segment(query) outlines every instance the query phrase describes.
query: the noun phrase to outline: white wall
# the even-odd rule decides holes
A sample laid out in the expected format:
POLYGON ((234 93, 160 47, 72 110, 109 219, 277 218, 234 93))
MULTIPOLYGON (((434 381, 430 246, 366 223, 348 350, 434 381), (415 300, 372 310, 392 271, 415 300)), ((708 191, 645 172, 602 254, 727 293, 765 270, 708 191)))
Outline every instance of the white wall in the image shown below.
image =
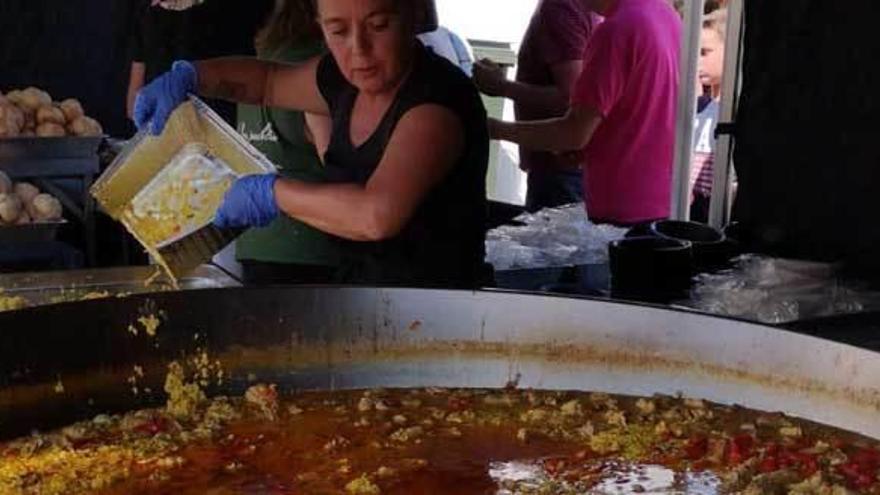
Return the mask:
MULTIPOLYGON (((503 42, 511 43, 513 49, 517 50, 530 20, 538 0, 436 0, 440 23, 466 39, 503 42)), ((519 170, 519 156, 517 146, 507 142, 501 143, 496 163, 489 164, 491 170, 489 176, 494 179, 487 184, 488 199, 501 202, 521 205, 525 203, 526 189, 526 175, 519 170)), ((514 120, 512 103, 508 101, 504 109, 504 120, 514 120)))
POLYGON ((538 0, 436 0, 440 23, 466 38, 473 39, 518 43, 524 33, 538 0))

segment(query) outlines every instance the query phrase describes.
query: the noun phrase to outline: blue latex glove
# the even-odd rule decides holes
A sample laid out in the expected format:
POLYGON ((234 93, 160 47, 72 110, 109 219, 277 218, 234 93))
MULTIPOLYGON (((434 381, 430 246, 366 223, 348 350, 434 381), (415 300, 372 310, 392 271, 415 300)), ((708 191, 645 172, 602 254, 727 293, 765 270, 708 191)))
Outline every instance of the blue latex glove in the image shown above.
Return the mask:
POLYGON ((140 131, 149 126, 150 132, 154 135, 161 134, 172 112, 187 99, 189 93, 194 93, 197 89, 197 73, 195 67, 189 61, 177 61, 172 66, 171 70, 158 77, 140 90, 136 97, 133 114, 135 124, 140 131))
POLYGON ((274 186, 278 176, 274 174, 248 176, 238 179, 229 190, 215 216, 214 225, 220 228, 237 228, 266 227, 279 216, 280 212, 275 199, 274 186))

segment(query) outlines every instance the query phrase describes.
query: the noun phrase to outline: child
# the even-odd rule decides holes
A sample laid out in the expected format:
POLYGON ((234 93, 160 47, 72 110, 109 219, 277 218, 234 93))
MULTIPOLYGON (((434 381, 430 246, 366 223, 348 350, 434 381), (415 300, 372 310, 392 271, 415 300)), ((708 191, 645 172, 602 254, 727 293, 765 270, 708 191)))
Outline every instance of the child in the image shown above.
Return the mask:
POLYGON ((718 120, 721 85, 724 66, 724 60, 727 18, 727 9, 720 9, 706 16, 703 23, 698 71, 700 85, 707 89, 707 94, 699 98, 695 125, 694 152, 691 170, 692 197, 691 212, 691 220, 707 223, 712 189, 715 146, 714 132, 718 120))

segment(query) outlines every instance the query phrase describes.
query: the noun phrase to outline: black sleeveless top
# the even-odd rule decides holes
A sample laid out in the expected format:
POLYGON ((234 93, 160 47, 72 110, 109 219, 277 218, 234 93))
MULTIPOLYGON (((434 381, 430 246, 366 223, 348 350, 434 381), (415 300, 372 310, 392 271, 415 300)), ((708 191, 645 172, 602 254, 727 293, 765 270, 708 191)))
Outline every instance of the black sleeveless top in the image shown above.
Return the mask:
MULTIPOLYGON (((400 88, 394 101, 373 134, 360 146, 355 147, 350 138, 350 117, 359 91, 345 79, 332 56, 325 56, 318 66, 317 83, 330 108, 332 120, 332 133, 325 159, 329 180, 333 182, 366 184, 378 166, 398 122, 409 110, 424 104, 436 104, 447 108, 459 117, 463 127, 465 140, 463 152, 449 173, 426 197, 402 232, 394 238, 378 242, 345 242, 339 281, 344 283, 422 287, 474 288, 480 285, 483 270, 486 211, 485 182, 489 150, 486 112, 478 92, 468 77, 450 62, 419 45, 410 75, 400 88)), ((412 156, 412 166, 419 166, 419 160, 433 152, 429 147, 412 156)))

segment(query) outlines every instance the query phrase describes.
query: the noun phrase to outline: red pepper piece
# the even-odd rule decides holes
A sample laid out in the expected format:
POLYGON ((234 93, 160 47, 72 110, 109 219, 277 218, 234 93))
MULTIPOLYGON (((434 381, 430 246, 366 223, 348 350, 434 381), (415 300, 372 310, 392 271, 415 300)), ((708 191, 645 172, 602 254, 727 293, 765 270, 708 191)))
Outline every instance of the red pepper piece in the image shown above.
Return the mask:
POLYGON ((837 471, 847 479, 851 483, 855 482, 862 474, 857 464, 852 462, 846 462, 848 463, 841 464, 837 466, 837 471))
POLYGON ((781 449, 777 457, 780 467, 784 468, 798 465, 801 462, 797 455, 786 449, 781 449))
POLYGON ((806 477, 812 476, 814 474, 819 470, 818 460, 816 455, 800 453, 797 455, 801 473, 806 477))
POLYGON ((730 465, 738 465, 749 459, 752 455, 752 449, 754 445, 754 438, 747 434, 742 434, 735 437, 728 444, 727 460, 730 465))
POLYGON ((762 459, 758 466, 758 470, 762 473, 769 473, 773 472, 778 471, 780 467, 778 460, 774 457, 767 457, 762 459))
POLYGON ((153 416, 148 420, 138 425, 133 429, 137 432, 151 436, 154 436, 160 433, 168 432, 169 427, 169 423, 164 417, 158 416, 153 416))
POLYGON ((876 471, 880 466, 880 451, 868 448, 863 448, 849 456, 849 460, 853 463, 857 464, 862 470, 863 472, 872 471, 876 471))
POLYGON ((467 399, 452 396, 448 400, 448 408, 454 411, 462 411, 469 408, 471 402, 467 399))
POLYGON ((708 439, 705 437, 691 437, 684 448, 685 458, 689 460, 697 460, 702 459, 706 455, 708 448, 708 439))

